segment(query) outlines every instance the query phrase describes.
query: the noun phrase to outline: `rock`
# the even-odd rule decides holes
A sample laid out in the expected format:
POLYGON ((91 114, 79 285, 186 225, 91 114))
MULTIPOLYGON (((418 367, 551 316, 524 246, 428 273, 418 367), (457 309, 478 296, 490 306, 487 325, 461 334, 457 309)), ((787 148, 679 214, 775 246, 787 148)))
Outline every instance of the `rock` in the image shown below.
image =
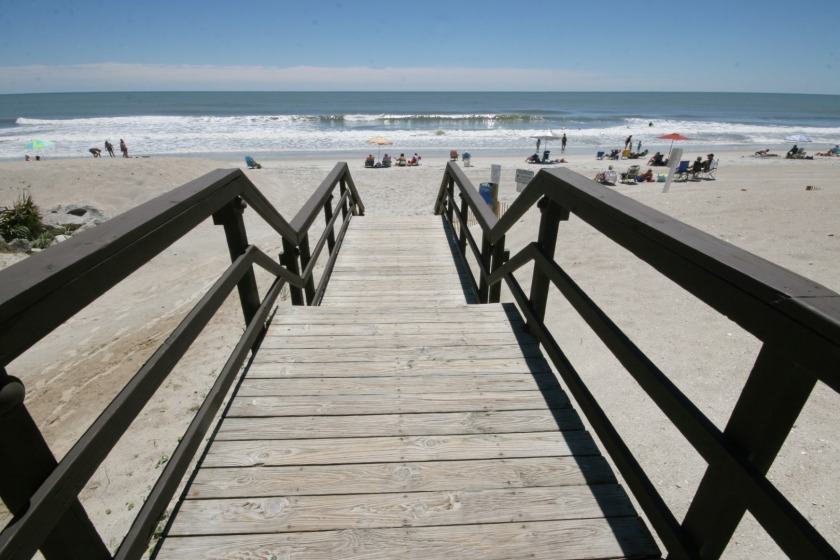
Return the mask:
POLYGON ((18 253, 29 253, 32 251, 32 247, 31 242, 25 239, 13 239, 8 245, 10 251, 18 253))
POLYGON ((97 209, 88 205, 70 204, 71 205, 53 207, 41 217, 46 227, 55 227, 62 228, 69 231, 74 231, 94 221, 101 223, 107 219, 105 215, 97 209))

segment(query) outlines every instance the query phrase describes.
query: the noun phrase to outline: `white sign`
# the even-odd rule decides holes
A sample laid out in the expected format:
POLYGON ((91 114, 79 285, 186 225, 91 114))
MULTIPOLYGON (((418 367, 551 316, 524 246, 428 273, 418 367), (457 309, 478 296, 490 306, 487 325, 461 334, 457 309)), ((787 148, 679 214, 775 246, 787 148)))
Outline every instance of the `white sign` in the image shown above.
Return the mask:
POLYGON ((501 165, 491 164, 491 171, 490 182, 500 184, 501 172, 501 165))
POLYGON ((517 185, 517 192, 522 192, 527 184, 534 178, 535 172, 531 170, 517 169, 515 176, 515 181, 517 185))

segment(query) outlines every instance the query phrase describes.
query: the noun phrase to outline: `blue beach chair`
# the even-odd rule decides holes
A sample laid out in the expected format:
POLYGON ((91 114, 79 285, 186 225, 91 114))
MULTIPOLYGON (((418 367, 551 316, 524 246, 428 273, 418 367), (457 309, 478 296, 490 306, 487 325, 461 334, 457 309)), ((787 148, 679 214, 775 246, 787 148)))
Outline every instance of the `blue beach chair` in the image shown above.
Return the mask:
POLYGON ((245 156, 245 160, 247 165, 249 169, 261 169, 261 165, 257 162, 250 156, 245 156))

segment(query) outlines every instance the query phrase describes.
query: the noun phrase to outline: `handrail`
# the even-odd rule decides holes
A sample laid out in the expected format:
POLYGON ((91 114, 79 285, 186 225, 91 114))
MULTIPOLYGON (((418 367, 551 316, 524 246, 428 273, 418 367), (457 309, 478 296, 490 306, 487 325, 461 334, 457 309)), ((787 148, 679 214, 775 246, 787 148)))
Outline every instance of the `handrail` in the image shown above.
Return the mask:
POLYGON ((238 288, 246 329, 145 502, 114 558, 135 559, 142 557, 155 526, 172 497, 242 364, 258 343, 280 290, 287 284, 302 304, 302 292, 313 282, 314 264, 325 245, 329 246, 330 260, 322 275, 327 278, 350 219, 364 212, 346 163, 338 163, 290 224, 285 220, 240 170, 217 170, 67 240, 61 244, 0 271, 0 495, 15 518, 0 534, 0 558, 30 558, 39 547, 46 558, 112 558, 78 502, 78 494, 234 288, 238 288), (4 370, 9 363, 86 306, 212 215, 215 224, 224 226, 232 264, 61 460, 57 464, 23 403, 23 384, 4 370), (247 241, 242 213, 246 203, 281 236, 285 250, 280 264, 247 241), (312 256, 308 254, 308 234, 321 211, 325 214, 325 225, 312 256), (260 300, 253 265, 258 265, 276 278, 260 300), (331 205, 336 187, 342 191, 336 208, 331 205), (336 242, 334 228, 340 218, 342 227, 336 242))
POLYGON ((530 331, 545 349, 671 555, 680 558, 719 558, 747 509, 790 557, 836 558, 840 556, 765 476, 818 379, 840 392, 840 294, 647 207, 566 169, 541 170, 499 220, 495 218, 457 164, 447 165, 434 212, 461 223, 459 249, 472 249, 482 284, 479 296, 482 302, 494 301, 490 287, 505 281, 526 320, 530 331), (559 226, 572 213, 761 340, 762 349, 725 430, 721 431, 627 337, 553 259, 559 226), (678 522, 545 325, 548 286, 554 285, 709 465, 683 523, 678 522), (507 232, 536 204, 543 212, 537 239, 512 257, 500 252, 507 232), (530 295, 525 294, 513 273, 530 262, 534 265, 530 295), (466 208, 475 213, 481 236, 481 249, 466 225, 466 208), (456 212, 455 193, 463 200, 460 211, 456 212))

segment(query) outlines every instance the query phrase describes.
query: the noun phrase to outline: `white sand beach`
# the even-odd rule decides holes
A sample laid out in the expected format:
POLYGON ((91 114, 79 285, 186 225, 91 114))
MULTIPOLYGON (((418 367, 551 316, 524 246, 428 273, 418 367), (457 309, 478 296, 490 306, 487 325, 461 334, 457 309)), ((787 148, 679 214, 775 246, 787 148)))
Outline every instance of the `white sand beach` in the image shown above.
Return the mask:
MULTIPOLYGON (((166 337, 230 262, 222 231, 207 222, 61 327, 9 366, 8 373, 22 379, 27 389, 27 406, 57 457, 62 456, 166 337)), ((661 183, 618 184, 613 189, 688 224, 840 292, 840 157, 797 160, 753 157, 750 150, 716 152, 720 162, 716 181, 674 183, 666 194, 661 183)), ((757 340, 573 217, 561 226, 556 258, 628 335, 720 428, 724 427, 760 348, 757 340)), ((109 547, 115 549, 242 330, 241 314, 235 294, 120 444, 88 484, 80 499, 109 547)), ((705 464, 556 293, 549 301, 548 324, 680 520, 704 472, 705 464)), ((243 167, 242 160, 155 157, 132 159, 74 159, 0 163, 0 206, 10 205, 26 191, 43 210, 59 204, 88 204, 112 217, 217 168, 243 167)), ((819 383, 770 472, 770 478, 837 550, 840 546, 840 446, 837 415, 840 397, 819 383)), ((364 169, 362 153, 349 167, 370 220, 379 215, 431 214, 448 157, 425 157, 417 168, 364 169)), ((287 219, 291 219, 336 163, 336 159, 260 160, 263 168, 244 172, 287 219)), ((475 155, 465 173, 476 184, 490 179, 490 164, 502 165, 499 201, 510 204, 516 199, 515 170, 541 168, 525 163, 523 157, 475 155)), ((726 551, 726 559, 781 558, 785 557, 748 514, 726 551)), ((611 163, 620 171, 644 160, 597 161, 592 154, 573 154, 561 165, 591 178, 611 163)), ((270 254, 278 254, 281 242, 246 211, 250 239, 270 254)), ((532 211, 510 235, 507 244, 513 251, 536 238, 539 213, 532 211)), ((1 254, 2 267, 26 256, 1 254)), ((686 150, 684 160, 706 154, 686 150)))

